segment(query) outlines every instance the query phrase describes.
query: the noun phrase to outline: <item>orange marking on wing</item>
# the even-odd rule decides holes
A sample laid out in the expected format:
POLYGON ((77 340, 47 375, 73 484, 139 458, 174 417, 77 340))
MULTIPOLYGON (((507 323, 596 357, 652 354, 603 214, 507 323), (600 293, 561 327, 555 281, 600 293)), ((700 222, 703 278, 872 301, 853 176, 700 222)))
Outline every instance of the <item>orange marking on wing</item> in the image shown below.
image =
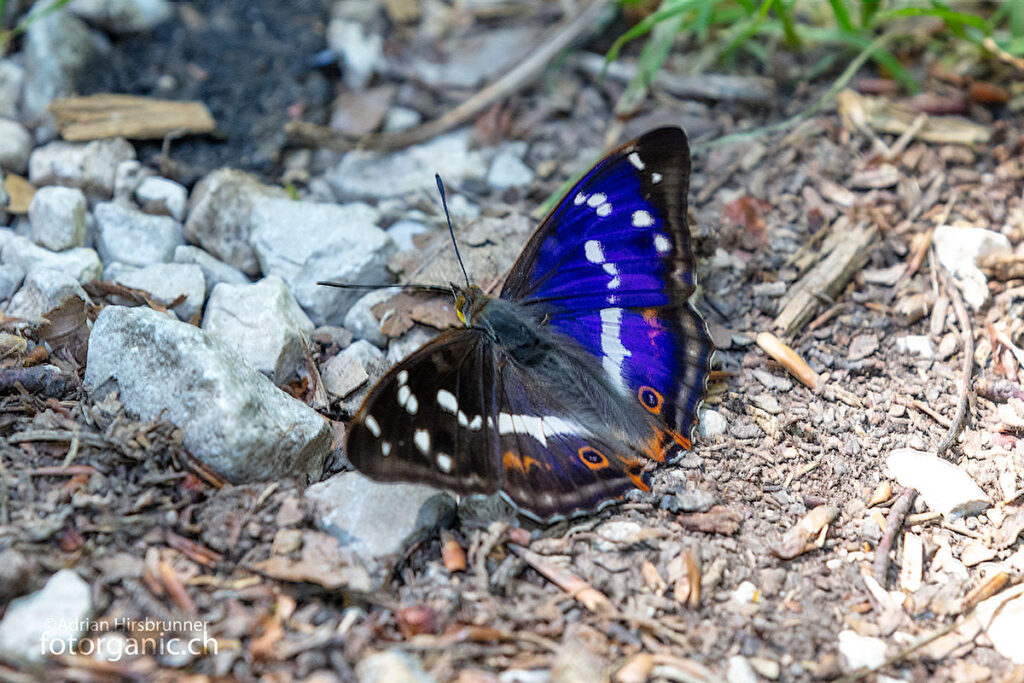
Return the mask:
POLYGON ((583 446, 578 451, 579 458, 582 463, 592 470, 599 470, 608 467, 609 463, 608 458, 602 452, 591 446, 583 446))
POLYGON ((644 385, 639 388, 637 394, 638 398, 646 410, 656 415, 660 415, 664 403, 664 399, 663 395, 652 387, 644 385))
POLYGON ((627 476, 634 484, 639 489, 646 492, 650 491, 650 485, 642 479, 643 469, 643 464, 638 460, 635 459, 625 460, 625 472, 627 476))
POLYGON ((644 450, 650 458, 658 462, 665 462, 666 457, 673 442, 686 450, 692 449, 692 443, 690 439, 673 430, 656 428, 652 437, 646 441, 644 450))
POLYGON ((511 451, 506 451, 503 455, 503 468, 507 471, 516 471, 524 475, 528 475, 532 467, 540 467, 541 463, 535 459, 528 456, 520 457, 511 451))

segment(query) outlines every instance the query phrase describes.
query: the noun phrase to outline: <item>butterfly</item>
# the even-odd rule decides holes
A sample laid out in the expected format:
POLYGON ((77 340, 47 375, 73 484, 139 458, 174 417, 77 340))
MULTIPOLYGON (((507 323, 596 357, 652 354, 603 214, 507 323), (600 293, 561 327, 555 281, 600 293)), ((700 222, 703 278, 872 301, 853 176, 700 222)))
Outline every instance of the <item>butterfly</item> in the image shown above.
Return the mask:
POLYGON ((689 449, 714 350, 704 321, 690 304, 695 266, 687 220, 690 159, 687 137, 680 128, 655 129, 613 151, 577 182, 530 238, 496 298, 488 296, 478 287, 452 285, 456 310, 463 327, 446 331, 397 364, 373 387, 349 425, 346 454, 355 469, 376 480, 424 483, 465 495, 499 493, 525 516, 544 524, 600 509, 635 488, 650 490, 649 462, 664 462, 681 449, 689 449))

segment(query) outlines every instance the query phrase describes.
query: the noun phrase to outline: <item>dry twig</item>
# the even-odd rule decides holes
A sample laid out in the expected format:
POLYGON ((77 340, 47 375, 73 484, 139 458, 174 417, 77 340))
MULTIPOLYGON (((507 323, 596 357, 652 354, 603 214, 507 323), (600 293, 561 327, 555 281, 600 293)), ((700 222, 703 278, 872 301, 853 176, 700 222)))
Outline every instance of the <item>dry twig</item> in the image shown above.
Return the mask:
POLYGON ((884 588, 887 584, 887 577, 889 566, 889 552, 893 546, 918 493, 916 489, 909 487, 904 489, 891 508, 885 522, 885 531, 879 543, 876 547, 873 565, 873 577, 884 588))
POLYGON ((970 319, 960 292, 947 273, 943 272, 942 277, 943 288, 953 305, 954 311, 961 327, 963 348, 962 352, 963 356, 960 385, 957 400, 957 409, 951 424, 945 436, 936 448, 936 455, 942 456, 953 445, 964 425, 967 410, 974 358, 974 339, 970 319))

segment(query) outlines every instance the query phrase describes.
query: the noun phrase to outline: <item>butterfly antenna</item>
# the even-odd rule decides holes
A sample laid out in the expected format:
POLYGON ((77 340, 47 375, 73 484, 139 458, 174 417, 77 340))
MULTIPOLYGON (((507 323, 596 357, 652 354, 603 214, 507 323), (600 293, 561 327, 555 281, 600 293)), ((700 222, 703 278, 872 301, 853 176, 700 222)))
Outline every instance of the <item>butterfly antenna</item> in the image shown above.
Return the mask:
POLYGON ((466 281, 467 289, 471 287, 467 272, 458 249, 450 216, 446 201, 446 196, 442 180, 439 174, 435 174, 436 183, 440 194, 453 246, 460 266, 464 275, 466 281))

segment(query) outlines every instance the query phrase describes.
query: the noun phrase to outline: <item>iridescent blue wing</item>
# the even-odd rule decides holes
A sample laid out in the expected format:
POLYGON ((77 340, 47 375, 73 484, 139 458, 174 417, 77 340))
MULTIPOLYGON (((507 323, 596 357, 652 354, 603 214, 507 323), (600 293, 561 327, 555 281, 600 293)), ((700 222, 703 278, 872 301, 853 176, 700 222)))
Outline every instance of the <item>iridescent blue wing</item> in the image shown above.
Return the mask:
POLYGON ((686 215, 690 167, 689 149, 685 133, 676 127, 652 131, 611 153, 574 186, 533 235, 505 283, 501 296, 529 309, 598 358, 610 380, 629 401, 638 401, 660 424, 644 448, 654 459, 663 460, 675 444, 689 448, 689 438, 705 388, 713 348, 704 322, 688 302, 694 290, 694 260, 686 215))

